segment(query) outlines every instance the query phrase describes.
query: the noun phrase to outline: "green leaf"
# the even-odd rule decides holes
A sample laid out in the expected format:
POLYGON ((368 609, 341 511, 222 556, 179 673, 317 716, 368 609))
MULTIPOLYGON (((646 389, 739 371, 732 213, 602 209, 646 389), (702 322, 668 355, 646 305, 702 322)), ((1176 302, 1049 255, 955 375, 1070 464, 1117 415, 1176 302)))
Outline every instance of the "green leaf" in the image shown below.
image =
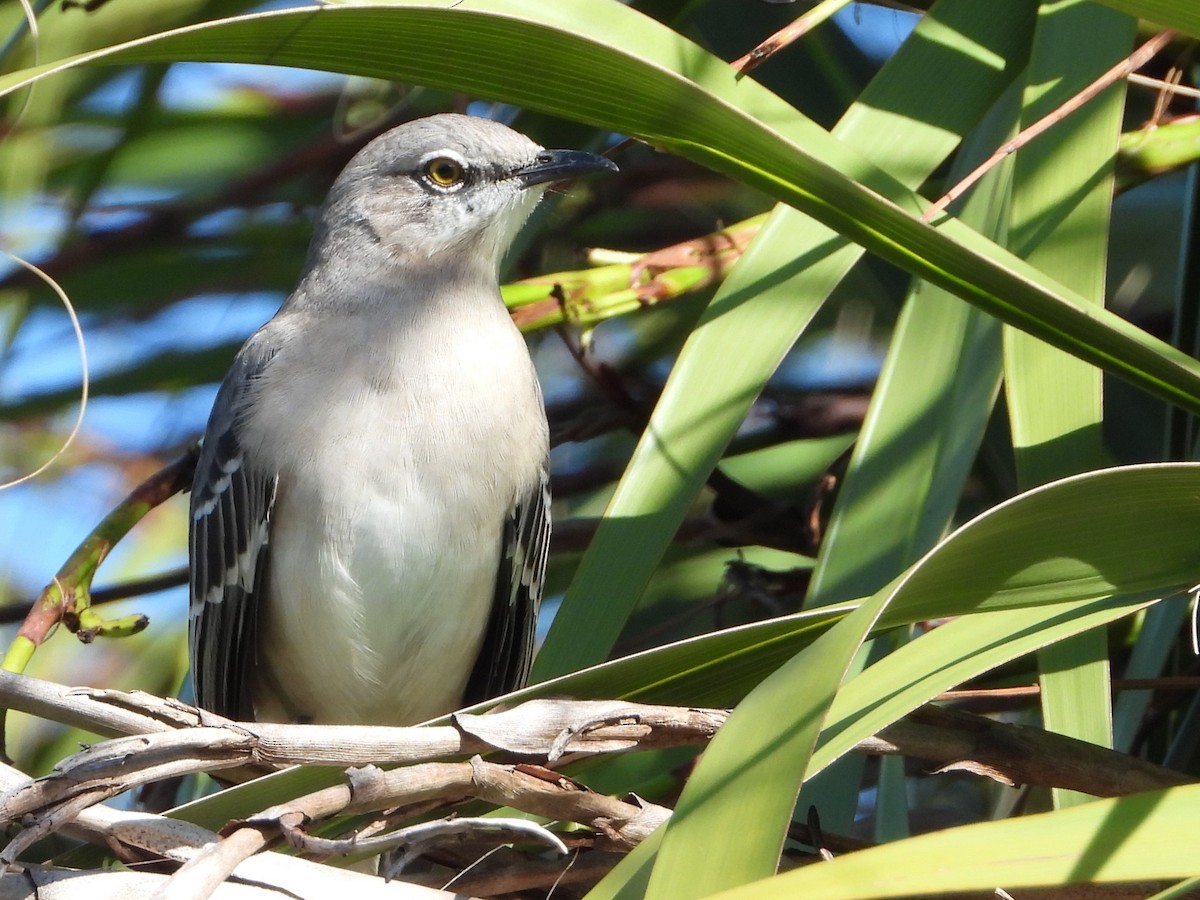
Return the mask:
MULTIPOLYGON (((931 548, 950 525, 994 403, 1000 379, 999 323, 940 288, 916 281, 904 303, 825 533, 805 605, 815 606, 876 591, 931 548)), ((1018 111, 1018 92, 1011 86, 968 138, 950 170, 948 183, 956 183, 991 154, 993 148, 1011 137, 1018 111)), ((989 171, 962 204, 961 221, 994 239, 1002 239, 1006 233, 1011 160, 989 171)))
POLYGON ((647 898, 683 898, 707 896, 714 890, 767 876, 776 869, 803 769, 799 764, 810 757, 827 713, 849 664, 892 595, 885 590, 861 606, 774 673, 740 703, 708 747, 684 789, 667 826, 646 894, 647 898))
POLYGON ((1012 609, 968 614, 938 627, 899 648, 850 681, 841 689, 828 715, 828 722, 805 777, 811 778, 856 745, 943 692, 1031 652, 1108 623, 1145 607, 1152 600, 1118 597, 1046 605, 1028 609, 1012 609))
MULTIPOLYGON (((930 549, 950 525, 987 424, 1000 380, 1000 328, 995 320, 938 287, 916 281, 901 311, 868 410, 833 506, 805 603, 811 607, 878 590, 930 549)), ((819 808, 824 828, 848 832, 855 818, 864 766, 860 758, 846 759, 815 780, 807 780, 797 806, 819 808)), ((950 170, 948 183, 956 183, 1012 135, 1018 110, 1018 92, 1011 85, 968 138, 950 170)), ((988 173, 963 204, 961 220, 995 239, 1005 234, 1011 164, 1008 160, 988 173)), ((908 791, 886 770, 881 773, 876 796, 884 805, 889 792, 899 795, 891 805, 901 808, 908 791)), ((860 670, 870 656, 886 652, 898 636, 863 651, 856 663, 860 670)))
POLYGON ((1200 784, 1096 802, 1055 812, 953 828, 849 854, 744 887, 712 895, 723 900, 768 900, 772 898, 819 897, 823 900, 860 900, 895 897, 931 897, 942 893, 1061 886, 1079 884, 1183 878, 1200 874, 1200 864, 1194 851, 1194 812, 1200 800, 1200 784))
POLYGON ((901 578, 871 598, 761 684, 739 706, 700 760, 669 822, 650 884, 649 896, 696 897, 773 872, 809 756, 851 657, 878 617, 880 629, 898 623, 985 611, 1054 605, 1054 611, 1005 620, 1016 632, 1006 645, 984 626, 973 624, 950 632, 973 635, 973 645, 939 637, 929 644, 941 652, 931 657, 919 652, 920 640, 878 675, 864 674, 870 688, 847 704, 865 710, 881 697, 876 679, 892 671, 911 680, 894 694, 898 706, 863 723, 864 730, 902 713, 943 688, 948 676, 971 670, 970 655, 984 653, 994 665, 1051 638, 1040 633, 1064 624, 1068 634, 1110 618, 1112 607, 1133 610, 1145 600, 1175 592, 1200 574, 1200 548, 1192 538, 1200 513, 1189 488, 1200 473, 1200 465, 1152 465, 1088 473, 1028 492, 977 518, 944 541, 901 578), (1118 595, 1128 597, 1109 606, 1089 606, 1093 600, 1118 595), (923 662, 937 674, 926 682, 923 662))
MULTIPOLYGON (((778 208, 715 297, 697 329, 689 337, 553 627, 535 662, 534 678, 542 678, 605 658, 679 524, 767 379, 861 252, 821 225, 790 209, 778 208)), ((836 135, 857 149, 882 151, 877 135, 888 131, 887 162, 914 187, 926 178, 1007 84, 1008 75, 996 62, 1019 55, 1032 20, 1011 14, 998 23, 976 3, 939 2, 834 130, 836 135), (915 89, 929 100, 920 111, 930 119, 903 115, 915 89)))
MULTIPOLYGON (((1099 305, 1103 304, 1114 164, 1124 105, 1123 83, 1119 83, 1057 126, 1053 140, 1035 140, 1017 152, 1008 245, 1020 255, 1099 305)), ((1101 371, 1014 329, 1005 329, 1005 385, 1019 484, 1026 487, 1104 464, 1102 429, 1103 415, 1101 371)), ((1129 54, 1137 26, 1133 19, 1084 1, 1042 5, 1027 75, 1021 125, 1026 128, 1046 116, 1129 54), (1077 40, 1080 32, 1091 35, 1087 42, 1077 40)), ((1112 720, 1106 631, 1099 630, 1044 649, 1039 655, 1043 720, 1047 729, 1112 747, 1112 720)), ((1088 797, 1070 791, 1054 790, 1055 806, 1087 801, 1088 797)))
POLYGON ((1099 0, 1102 4, 1131 15, 1146 18, 1159 25, 1178 29, 1195 37, 1200 37, 1200 10, 1192 0, 1099 0))

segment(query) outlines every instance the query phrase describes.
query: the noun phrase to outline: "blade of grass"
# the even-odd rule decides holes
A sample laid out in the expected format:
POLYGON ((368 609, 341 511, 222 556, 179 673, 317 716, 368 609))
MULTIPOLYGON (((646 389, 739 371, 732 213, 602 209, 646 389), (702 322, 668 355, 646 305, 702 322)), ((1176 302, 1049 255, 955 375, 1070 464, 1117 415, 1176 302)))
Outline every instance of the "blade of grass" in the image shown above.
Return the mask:
MULTIPOLYGON (((1000 374, 1000 329, 996 321, 940 288, 917 281, 902 310, 862 428, 838 493, 805 602, 810 607, 876 591, 927 552, 945 532, 958 506, 964 482, 971 469, 998 390, 1000 374)), ((835 832, 849 832, 856 814, 864 760, 851 756, 804 785, 797 808, 819 810, 823 827, 835 832)), ((1020 93, 1015 85, 1005 93, 960 151, 947 179, 953 183, 1016 129, 1020 93)), ((962 221, 999 240, 1006 234, 1010 160, 987 173, 963 206, 962 221)), ((904 785, 890 785, 882 772, 876 794, 903 790, 904 785)), ((867 664, 863 653, 854 674, 867 664)))
POLYGON ((812 777, 863 740, 947 690, 1031 652, 1131 614, 1155 601, 1143 598, 1109 597, 1036 607, 967 614, 918 637, 845 684, 830 709, 827 726, 812 757, 806 777, 812 777))
MULTIPOLYGON (((862 254, 827 229, 790 209, 778 209, 720 290, 683 349, 589 551, 534 666, 534 678, 545 678, 605 658, 675 531, 763 385, 838 282, 862 254), (743 346, 755 346, 754 355, 735 352, 743 346), (612 579, 616 559, 621 560, 617 583, 612 579)), ((1007 84, 1007 71, 995 67, 995 58, 1014 59, 1028 40, 1032 18, 1005 17, 1002 28, 975 3, 938 3, 833 132, 852 146, 887 153, 887 164, 911 186, 922 182, 1007 84), (927 121, 905 109, 917 84, 930 91, 924 111, 938 110, 938 119, 927 121), (883 130, 893 136, 884 149, 877 140, 883 130), (987 53, 965 52, 967 46, 986 47, 987 53)))
MULTIPOLYGON (((1096 304, 1103 304, 1114 164, 1124 105, 1124 84, 1110 86, 1085 109, 1057 124, 1053 140, 1036 140, 1017 151, 1009 243, 1014 251, 1096 304)), ((1005 387, 1019 483, 1023 488, 1103 465, 1101 372, 1096 368, 1009 327, 1005 331, 1005 387)), ((1137 22, 1124 15, 1085 2, 1044 4, 1040 12, 1026 82, 1022 127, 1040 120, 1130 53, 1137 22), (1080 33, 1090 34, 1087 42, 1077 40, 1080 33)), ((1038 654, 1043 720, 1047 729, 1110 747, 1113 739, 1107 632, 1100 629, 1046 648, 1038 654)), ((1075 792, 1057 789, 1052 792, 1056 807, 1092 799, 1075 792)))
MULTIPOLYGON (((876 591, 928 551, 944 533, 957 507, 963 483, 971 467, 998 389, 1000 374, 999 326, 994 320, 940 288, 919 281, 913 287, 898 320, 872 398, 829 519, 805 606, 816 606, 876 591)), ((963 222, 997 239, 1006 236, 1010 163, 992 170, 967 199, 960 214, 963 222)), ((1013 130, 1018 112, 1018 91, 1010 88, 966 142, 947 178, 951 183, 1013 130)))
POLYGON ((1190 0, 1098 0, 1102 4, 1132 16, 1144 18, 1160 25, 1177 29, 1188 33, 1195 37, 1200 37, 1200 8, 1190 0))
MULTIPOLYGON (((989 601, 1053 568, 1055 577, 1033 593, 1020 591, 1025 601, 1041 595, 1050 604, 1128 594, 1131 609, 1151 596, 1169 593, 1200 570, 1200 551, 1173 516, 1193 505, 1190 490, 1175 499, 1169 512, 1161 506, 1169 491, 1191 480, 1200 466, 1157 465, 1090 473, 1036 489, 989 511, 944 541, 900 578, 877 593, 768 678, 739 705, 703 755, 682 794, 661 845, 647 897, 691 898, 773 873, 816 738, 852 657, 880 616, 940 618, 928 602, 936 595, 953 595, 960 614, 988 608, 989 601), (1150 547, 1179 574, 1173 583, 1111 583, 1115 559, 1141 566, 1135 555, 1150 547), (1131 501, 1145 530, 1129 529, 1129 509, 1118 498, 1131 501)), ((986 654, 994 639, 989 629, 975 625, 975 646, 936 640, 949 654, 949 663, 973 652, 986 654)), ((920 659, 915 648, 897 663, 910 678, 921 671, 910 660, 920 659)), ((906 696, 917 702, 937 692, 927 683, 906 696)), ((1200 518, 1200 509, 1190 509, 1186 518, 1200 518)), ((1032 628, 1036 614, 1023 623, 1032 628)), ((1068 634, 1076 627, 1067 619, 1068 634)))
POLYGON ((958 827, 849 854, 744 887, 712 895, 723 900, 770 900, 774 898, 819 897, 823 900, 862 900, 895 897, 931 897, 944 893, 1061 886, 1070 884, 1132 882, 1190 877, 1200 872, 1193 841, 1194 810, 1200 801, 1200 784, 1100 801, 1055 812, 958 827))

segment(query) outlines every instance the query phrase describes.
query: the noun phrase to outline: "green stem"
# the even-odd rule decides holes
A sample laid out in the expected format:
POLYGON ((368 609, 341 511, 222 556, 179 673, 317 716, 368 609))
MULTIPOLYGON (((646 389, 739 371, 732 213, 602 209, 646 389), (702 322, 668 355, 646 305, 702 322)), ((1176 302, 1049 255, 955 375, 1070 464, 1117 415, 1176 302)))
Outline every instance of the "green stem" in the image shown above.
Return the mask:
POLYGON ((117 507, 112 510, 74 551, 52 580, 41 592, 5 655, 2 665, 6 671, 23 672, 37 647, 44 643, 60 622, 87 644, 99 636, 123 636, 143 630, 150 621, 143 615, 133 615, 111 620, 104 619, 91 608, 91 585, 98 567, 116 544, 152 509, 189 486, 195 469, 198 447, 193 447, 182 456, 155 473, 135 488, 117 507))

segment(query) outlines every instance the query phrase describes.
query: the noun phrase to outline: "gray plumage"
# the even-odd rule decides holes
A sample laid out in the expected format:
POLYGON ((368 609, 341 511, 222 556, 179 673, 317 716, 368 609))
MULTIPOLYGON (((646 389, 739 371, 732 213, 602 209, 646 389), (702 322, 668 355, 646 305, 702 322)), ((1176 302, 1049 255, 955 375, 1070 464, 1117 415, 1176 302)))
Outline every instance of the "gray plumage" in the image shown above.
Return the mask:
POLYGON ((317 224, 304 275, 277 315, 245 344, 220 389, 207 429, 192 492, 190 650, 197 703, 217 713, 240 719, 382 724, 414 723, 519 687, 528 674, 549 538, 548 437, 540 390, 526 346, 499 299, 498 262, 550 181, 615 166, 589 153, 546 150, 497 122, 443 114, 393 129, 364 148, 336 180, 317 224))

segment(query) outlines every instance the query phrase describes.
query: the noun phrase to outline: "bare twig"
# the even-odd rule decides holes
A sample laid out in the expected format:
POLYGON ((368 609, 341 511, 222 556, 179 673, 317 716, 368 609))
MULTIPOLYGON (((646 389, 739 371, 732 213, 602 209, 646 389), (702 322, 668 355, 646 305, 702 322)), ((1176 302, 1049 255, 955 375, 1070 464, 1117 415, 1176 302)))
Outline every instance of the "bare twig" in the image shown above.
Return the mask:
POLYGON ((771 56, 797 40, 849 4, 850 0, 823 0, 817 5, 746 54, 730 64, 738 73, 739 77, 746 74, 764 62, 771 56))
MULTIPOLYGON (((98 800, 162 774, 232 766, 302 763, 344 766, 358 759, 384 760, 403 766, 387 772, 373 765, 349 770, 348 780, 273 806, 234 825, 223 840, 185 857, 190 861, 174 883, 185 896, 197 896, 283 837, 311 850, 375 850, 375 825, 339 845, 314 844, 308 836, 312 827, 329 819, 398 808, 401 812, 385 817, 392 829, 417 812, 473 799, 593 829, 592 850, 628 850, 670 815, 666 808, 602 795, 547 767, 588 755, 654 747, 704 744, 726 719, 723 711, 651 706, 611 701, 534 700, 499 713, 453 716, 449 725, 402 728, 298 726, 232 723, 179 704, 145 695, 61 690, 21 675, 0 676, 0 705, 36 709, 47 717, 96 722, 104 730, 136 727, 149 733, 97 744, 63 761, 53 775, 33 781, 1 768, 0 822, 17 820, 26 828, 3 853, 11 861, 34 840, 58 830, 87 833, 98 800), (512 764, 481 759, 483 752, 531 762, 512 764), (469 762, 442 761, 473 754, 469 762)), ((1004 782, 1064 787, 1104 797, 1189 783, 1189 778, 1116 752, 1046 732, 937 708, 925 708, 886 728, 856 748, 865 753, 896 753, 931 761, 938 771, 965 770, 1004 782)), ((105 831, 104 842, 125 859, 153 853, 105 831)), ((157 858, 181 859, 159 850, 157 858)))
MULTIPOLYGON (((413 885, 387 885, 374 876, 327 866, 296 857, 267 852, 247 858, 232 871, 241 882, 268 886, 271 892, 264 897, 324 897, 352 896, 358 900, 428 900, 449 898, 449 894, 413 885)), ((222 842, 215 833, 191 823, 144 813, 137 813, 97 806, 82 812, 77 821, 66 829, 72 835, 96 842, 113 849, 126 860, 164 860, 185 864, 205 848, 222 842)), ((207 886, 186 876, 171 887, 180 889, 173 897, 184 896, 188 890, 196 891, 191 896, 208 896, 198 892, 207 886)), ((135 896, 164 897, 166 876, 155 876, 155 892, 135 896)), ((219 898, 223 895, 219 888, 213 896, 219 898)))
MULTIPOLYGON (((140 752, 159 767, 207 753, 202 765, 354 765, 369 762, 402 765, 476 753, 501 752, 521 758, 565 761, 583 755, 618 752, 639 748, 703 744, 725 720, 723 711, 659 707, 610 701, 539 700, 500 713, 454 716, 451 725, 407 728, 310 726, 233 723, 185 705, 144 694, 71 689, 19 675, 0 673, 0 705, 107 734, 133 731, 141 737, 94 745, 67 761, 47 781, 62 777, 64 785, 40 787, 41 794, 20 792, 7 798, 16 816, 37 810, 36 796, 50 804, 89 783, 127 776, 136 784, 140 752), (152 734, 183 728, 175 734, 152 734)), ((1016 782, 1076 788, 1095 795, 1128 792, 1122 785, 1137 777, 1145 790, 1188 781, 1183 776, 1103 749, 1035 729, 1025 729, 966 714, 927 708, 882 731, 878 740, 862 742, 860 750, 904 754, 944 764, 976 759, 1016 782), (1072 768, 1066 775, 1053 764, 1044 770, 1030 769, 1025 748, 1010 760, 1007 756, 1034 740, 1042 749, 1036 756, 1072 768), (904 731, 906 722, 917 722, 922 730, 904 731), (931 731, 935 715, 942 731, 931 731)), ((1122 682, 1126 688, 1185 687, 1189 682, 1122 682)))
POLYGON ((169 880, 162 892, 164 896, 181 900, 201 900, 210 896, 241 866, 265 848, 268 842, 268 836, 258 829, 248 826, 242 826, 232 833, 199 849, 169 880))
MULTIPOLYGON (((1150 690, 1165 691, 1195 691, 1200 688, 1200 676, 1162 676, 1155 678, 1111 678, 1111 687, 1115 691, 1150 690)), ((1000 688, 965 689, 944 692, 936 698, 941 701, 949 701, 1003 699, 1038 696, 1042 690, 1039 684, 1029 684, 1000 688)))
POLYGON ((1046 131, 1066 117, 1079 109, 1110 86, 1145 64, 1174 38, 1175 32, 1171 30, 1164 30, 1147 41, 1130 56, 1113 67, 1050 113, 1025 128, 1015 137, 1000 147, 992 156, 962 179, 923 213, 922 220, 929 223, 944 211, 948 205, 954 201, 1005 158, 1046 131))
POLYGON ((274 900, 304 898, 352 897, 356 900, 468 900, 467 895, 404 883, 387 883, 373 876, 334 868, 274 854, 267 854, 292 865, 265 867, 251 866, 263 855, 242 865, 244 869, 254 868, 255 875, 246 874, 244 881, 216 885, 212 893, 186 895, 169 890, 170 876, 153 872, 106 870, 81 871, 33 865, 14 867, 4 874, 11 877, 0 889, 0 898, 7 900, 26 900, 35 896, 39 900, 75 900, 82 897, 117 897, 123 900, 190 900, 210 897, 214 900, 274 900))
POLYGON ((1196 782, 1196 778, 1106 748, 1033 727, 996 722, 988 718, 937 707, 924 707, 881 731, 877 737, 860 743, 858 748, 874 753, 897 753, 938 763, 938 772, 957 770, 969 771, 1002 783, 1062 787, 1101 797, 1120 796, 1196 782))
MULTIPOLYGON (((1129 81, 1140 86, 1152 88, 1166 94, 1171 94, 1196 100, 1200 100, 1200 89, 1180 84, 1177 80, 1166 80, 1143 75, 1136 73, 1132 73, 1127 76, 1129 81)), ((1179 71, 1172 69, 1172 77, 1179 71)))
POLYGON ((684 709, 598 701, 542 701, 531 701, 504 712, 482 716, 458 715, 450 726, 400 727, 279 725, 214 721, 207 725, 166 733, 138 735, 101 742, 60 761, 54 773, 20 790, 0 796, 0 823, 65 802, 84 790, 112 796, 139 785, 179 775, 246 767, 306 765, 337 766, 372 763, 402 765, 471 753, 504 752, 518 757, 545 759, 552 764, 569 758, 658 747, 705 744, 725 720, 725 711, 684 709))
MULTIPOLYGON (((285 839, 297 850, 317 855, 346 856, 357 854, 379 854, 386 851, 405 850, 402 860, 410 860, 417 857, 424 848, 484 833, 499 843, 523 840, 546 844, 564 856, 569 850, 558 836, 535 822, 523 819, 480 817, 462 817, 425 822, 370 837, 363 837, 357 834, 345 839, 331 839, 316 837, 289 822, 281 824, 285 839)), ((395 877, 401 869, 393 868, 388 873, 389 877, 395 877)))
MULTIPOLYGON (((59 823, 61 811, 77 811, 79 796, 92 804, 134 787, 163 778, 200 771, 225 771, 237 767, 308 765, 343 766, 370 762, 399 765, 485 752, 561 762, 581 756, 649 748, 704 744, 726 720, 725 711, 685 709, 606 701, 530 701, 512 709, 483 716, 463 714, 452 717, 453 725, 401 728, 234 723, 206 713, 144 695, 95 692, 98 721, 108 730, 115 725, 144 727, 153 732, 102 742, 60 761, 53 774, 0 794, 0 822, 19 820, 49 826, 59 823), (153 714, 129 715, 128 708, 113 715, 114 701, 125 707, 146 703, 153 714), (175 725, 183 730, 163 731, 175 725)), ((0 680, 0 702, 47 713, 56 701, 64 703, 73 721, 80 721, 79 692, 29 691, 28 686, 37 680, 11 674, 0 680), (25 686, 24 692, 2 690, 6 686, 25 686)))
MULTIPOLYGON (((129 740, 142 741, 155 732, 187 733, 177 729, 197 729, 215 746, 223 734, 229 734, 229 747, 244 741, 250 748, 243 762, 276 765, 350 765, 380 762, 403 764, 448 755, 500 750, 525 757, 544 757, 556 743, 572 754, 623 752, 641 746, 667 747, 703 743, 724 723, 726 712, 614 701, 531 700, 506 711, 477 715, 461 713, 451 717, 452 725, 411 727, 298 725, 235 722, 177 701, 145 693, 67 687, 16 673, 0 672, 0 705, 104 735, 135 735, 129 740), (560 744, 565 734, 571 736, 565 745, 560 744)), ((135 747, 114 741, 93 745, 72 758, 91 767, 108 758, 118 765, 135 747)), ((170 745, 165 734, 153 747, 155 753, 170 745)))
POLYGON ((534 766, 503 766, 475 757, 465 763, 428 763, 387 771, 372 766, 348 771, 348 783, 320 790, 266 810, 242 823, 217 846, 205 848, 176 876, 198 884, 217 884, 252 855, 265 848, 275 836, 295 830, 308 822, 433 800, 479 799, 500 806, 509 806, 556 820, 572 821, 598 829, 612 847, 629 850, 668 818, 670 810, 650 804, 633 804, 595 793, 560 774, 534 766))

